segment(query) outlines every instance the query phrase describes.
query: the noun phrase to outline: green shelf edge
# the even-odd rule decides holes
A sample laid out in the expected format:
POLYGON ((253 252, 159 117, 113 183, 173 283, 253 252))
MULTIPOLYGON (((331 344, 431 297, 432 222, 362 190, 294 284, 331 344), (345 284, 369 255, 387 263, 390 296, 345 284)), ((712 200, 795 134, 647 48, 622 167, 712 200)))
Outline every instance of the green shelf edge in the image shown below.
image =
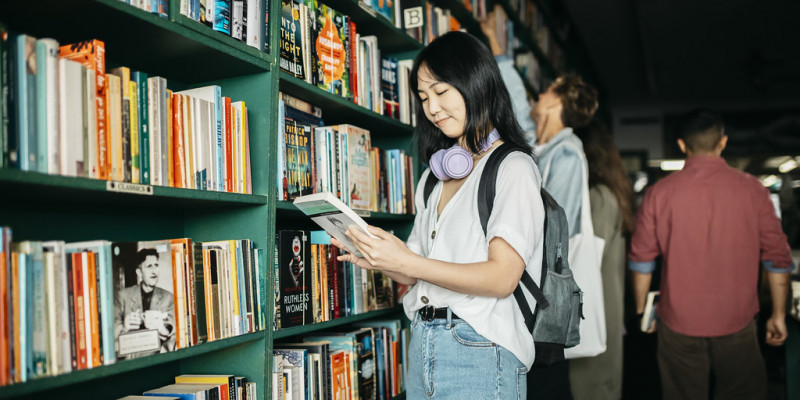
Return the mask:
MULTIPOLYGON (((79 191, 113 193, 106 190, 107 181, 96 179, 45 174, 36 172, 0 168, 0 185, 5 185, 10 183, 39 186, 79 191)), ((146 197, 169 199, 181 199, 207 201, 211 203, 239 203, 245 205, 262 205, 267 204, 267 196, 199 190, 159 186, 151 186, 154 194, 146 197)), ((143 195, 123 193, 114 193, 123 196, 143 196, 143 195)))
POLYGON ((182 15, 178 18, 164 18, 118 0, 92 0, 104 5, 132 15, 138 18, 196 41, 237 58, 266 70, 270 69, 269 57, 264 53, 232 38, 228 38, 231 42, 224 41, 224 35, 202 25, 199 27, 207 29, 199 29, 181 20, 194 21, 182 15), (198 34, 201 38, 193 37, 198 34), (200 38, 212 40, 201 40, 200 38))
MULTIPOLYGON (((391 220, 413 222, 415 217, 413 214, 395 214, 379 212, 370 212, 369 216, 360 215, 367 221, 374 220, 380 220, 384 221, 391 220)), ((301 211, 294 206, 291 201, 276 201, 276 213, 282 211, 287 211, 298 216, 303 215, 301 211)))
POLYGON ((111 365, 76 371, 60 375, 33 379, 27 382, 0 387, 0 399, 13 398, 25 395, 29 395, 70 385, 88 382, 92 380, 163 364, 169 362, 173 362, 235 346, 244 343, 265 339, 268 331, 261 331, 201 344, 167 353, 153 355, 137 359, 121 361, 111 365))
POLYGON ((272 339, 276 340, 298 335, 305 334, 330 328, 349 324, 382 316, 396 314, 402 311, 402 306, 398 305, 391 308, 364 313, 314 324, 298 326, 277 330, 272 332, 272 339))
MULTIPOLYGON (((326 110, 333 106, 344 108, 353 113, 359 114, 364 118, 379 121, 382 126, 402 131, 401 134, 410 136, 413 132, 412 126, 386 116, 377 113, 371 110, 356 104, 342 97, 329 93, 325 92, 317 87, 305 81, 295 77, 281 70, 280 75, 280 85, 288 85, 297 90, 293 93, 301 92, 312 98, 305 98, 301 95, 297 97, 323 109, 323 120, 326 120, 326 110), (328 104, 320 104, 320 101, 327 103, 328 104)), ((358 126, 358 121, 354 123, 358 126)))

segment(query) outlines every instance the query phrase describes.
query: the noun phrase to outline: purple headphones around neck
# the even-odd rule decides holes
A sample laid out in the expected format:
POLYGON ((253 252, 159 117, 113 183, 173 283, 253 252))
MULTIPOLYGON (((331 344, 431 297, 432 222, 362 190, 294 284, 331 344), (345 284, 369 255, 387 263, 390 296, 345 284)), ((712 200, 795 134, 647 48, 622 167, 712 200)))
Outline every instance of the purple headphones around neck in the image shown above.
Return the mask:
MULTIPOLYGON (((471 153, 457 144, 447 149, 441 149, 437 151, 431 156, 429 164, 432 173, 440 180, 445 181, 451 179, 460 179, 466 177, 471 171, 473 167, 473 157, 471 153)), ((495 128, 486 139, 481 144, 481 152, 488 150, 501 137, 495 128)))

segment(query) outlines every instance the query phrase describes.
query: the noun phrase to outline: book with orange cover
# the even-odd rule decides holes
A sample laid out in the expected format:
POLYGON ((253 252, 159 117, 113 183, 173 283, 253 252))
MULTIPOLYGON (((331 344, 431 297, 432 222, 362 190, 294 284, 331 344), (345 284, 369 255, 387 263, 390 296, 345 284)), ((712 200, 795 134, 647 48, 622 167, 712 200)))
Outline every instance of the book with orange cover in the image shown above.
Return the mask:
POLYGON ((13 337, 13 343, 11 347, 10 359, 11 363, 10 380, 13 382, 21 382, 22 361, 21 358, 21 336, 19 333, 19 327, 21 322, 20 307, 21 303, 20 298, 19 271, 19 253, 12 251, 11 264, 11 277, 12 281, 11 288, 11 299, 13 316, 12 317, 12 325, 10 333, 13 337))
POLYGON ((9 384, 10 367, 9 352, 9 346, 8 345, 10 338, 8 329, 9 325, 9 318, 8 307, 10 303, 8 299, 9 293, 10 249, 6 244, 6 237, 9 233, 7 228, 0 227, 0 387, 9 384))
POLYGON ((331 390, 333 400, 342 400, 346 399, 348 394, 347 389, 347 372, 348 367, 345 361, 345 350, 339 350, 330 354, 331 372, 331 390))
POLYGON ((212 278, 210 268, 210 250, 206 249, 202 249, 203 257, 204 292, 205 296, 206 321, 208 342, 218 339, 214 328, 215 323, 213 310, 212 293, 212 278))
POLYGON ((101 337, 99 326, 100 326, 98 307, 98 296, 96 262, 97 253, 91 252, 86 252, 86 267, 88 282, 89 293, 87 297, 89 304, 89 312, 87 316, 90 328, 88 332, 90 333, 90 343, 86 344, 91 346, 91 367, 95 367, 103 365, 100 341, 101 337))
POLYGON ((172 126, 173 142, 173 162, 174 186, 180 188, 186 188, 187 186, 185 170, 186 166, 185 157, 183 123, 183 104, 182 95, 178 94, 173 94, 172 98, 173 108, 173 122, 172 126))
POLYGON ((185 312, 185 294, 183 290, 183 275, 181 270, 184 263, 182 259, 182 246, 174 241, 171 241, 171 253, 173 269, 172 270, 172 277, 174 300, 175 315, 176 349, 187 347, 184 333, 186 329, 185 312))
POLYGON ((59 57, 64 58, 78 62, 95 72, 96 112, 97 145, 97 171, 93 171, 89 176, 96 176, 100 179, 108 180, 110 171, 110 155, 108 151, 109 139, 106 120, 106 86, 105 53, 105 45, 103 41, 95 39, 59 46, 59 57))
POLYGON ((76 344, 77 369, 87 369, 87 355, 85 323, 84 301, 83 278, 83 262, 81 253, 71 253, 72 263, 73 291, 74 295, 75 342, 76 344))

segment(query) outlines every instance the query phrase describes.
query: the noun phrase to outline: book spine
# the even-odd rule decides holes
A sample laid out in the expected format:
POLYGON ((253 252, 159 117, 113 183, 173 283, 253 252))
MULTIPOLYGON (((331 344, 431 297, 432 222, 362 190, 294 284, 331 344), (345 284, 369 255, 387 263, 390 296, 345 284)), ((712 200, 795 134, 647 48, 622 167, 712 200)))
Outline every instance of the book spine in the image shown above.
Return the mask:
POLYGON ((164 119, 166 122, 165 130, 166 142, 166 178, 167 186, 175 187, 174 174, 175 174, 174 167, 174 144, 175 140, 174 135, 174 126, 173 128, 174 119, 173 98, 174 94, 170 90, 166 90, 165 103, 165 110, 164 119))
POLYGON ((227 35, 231 35, 231 0, 211 0, 213 5, 214 13, 213 29, 227 35))
POLYGON ((132 78, 129 84, 130 108, 130 135, 131 183, 141 183, 140 147, 140 143, 139 132, 140 128, 139 115, 139 100, 138 83, 134 80, 132 78))
POLYGON ((68 314, 67 318, 68 322, 69 344, 70 360, 70 371, 78 369, 78 360, 77 356, 78 352, 77 342, 76 315, 75 311, 76 303, 75 294, 74 259, 71 255, 67 255, 65 272, 67 280, 66 290, 68 305, 68 314))
POLYGON ((45 295, 45 281, 42 250, 41 243, 31 243, 31 253, 29 257, 28 267, 31 280, 29 286, 31 290, 28 295, 30 308, 29 311, 30 316, 31 342, 29 377, 34 378, 48 374, 47 358, 48 352, 48 346, 47 327, 48 323, 46 310, 45 295))
POLYGON ((97 268, 98 254, 94 252, 87 252, 87 265, 86 263, 89 293, 87 297, 89 304, 89 312, 88 317, 91 339, 91 366, 96 367, 103 364, 101 349, 101 341, 100 318, 102 310, 99 301, 97 268))
POLYGON ((142 72, 134 72, 138 91, 138 98, 139 145, 140 184, 150 185, 150 165, 149 132, 149 121, 148 78, 146 73, 142 72))

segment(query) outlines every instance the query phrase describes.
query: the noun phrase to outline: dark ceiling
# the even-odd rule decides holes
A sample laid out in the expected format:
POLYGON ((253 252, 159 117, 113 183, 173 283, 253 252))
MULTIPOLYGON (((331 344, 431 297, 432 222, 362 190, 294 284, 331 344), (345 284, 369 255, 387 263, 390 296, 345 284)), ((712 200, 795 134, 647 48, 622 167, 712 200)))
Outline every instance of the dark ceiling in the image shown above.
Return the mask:
POLYGON ((706 104, 718 106, 729 104, 757 104, 768 108, 772 104, 800 104, 800 0, 562 0, 592 63, 601 87, 611 107, 631 105, 664 104, 706 104))

